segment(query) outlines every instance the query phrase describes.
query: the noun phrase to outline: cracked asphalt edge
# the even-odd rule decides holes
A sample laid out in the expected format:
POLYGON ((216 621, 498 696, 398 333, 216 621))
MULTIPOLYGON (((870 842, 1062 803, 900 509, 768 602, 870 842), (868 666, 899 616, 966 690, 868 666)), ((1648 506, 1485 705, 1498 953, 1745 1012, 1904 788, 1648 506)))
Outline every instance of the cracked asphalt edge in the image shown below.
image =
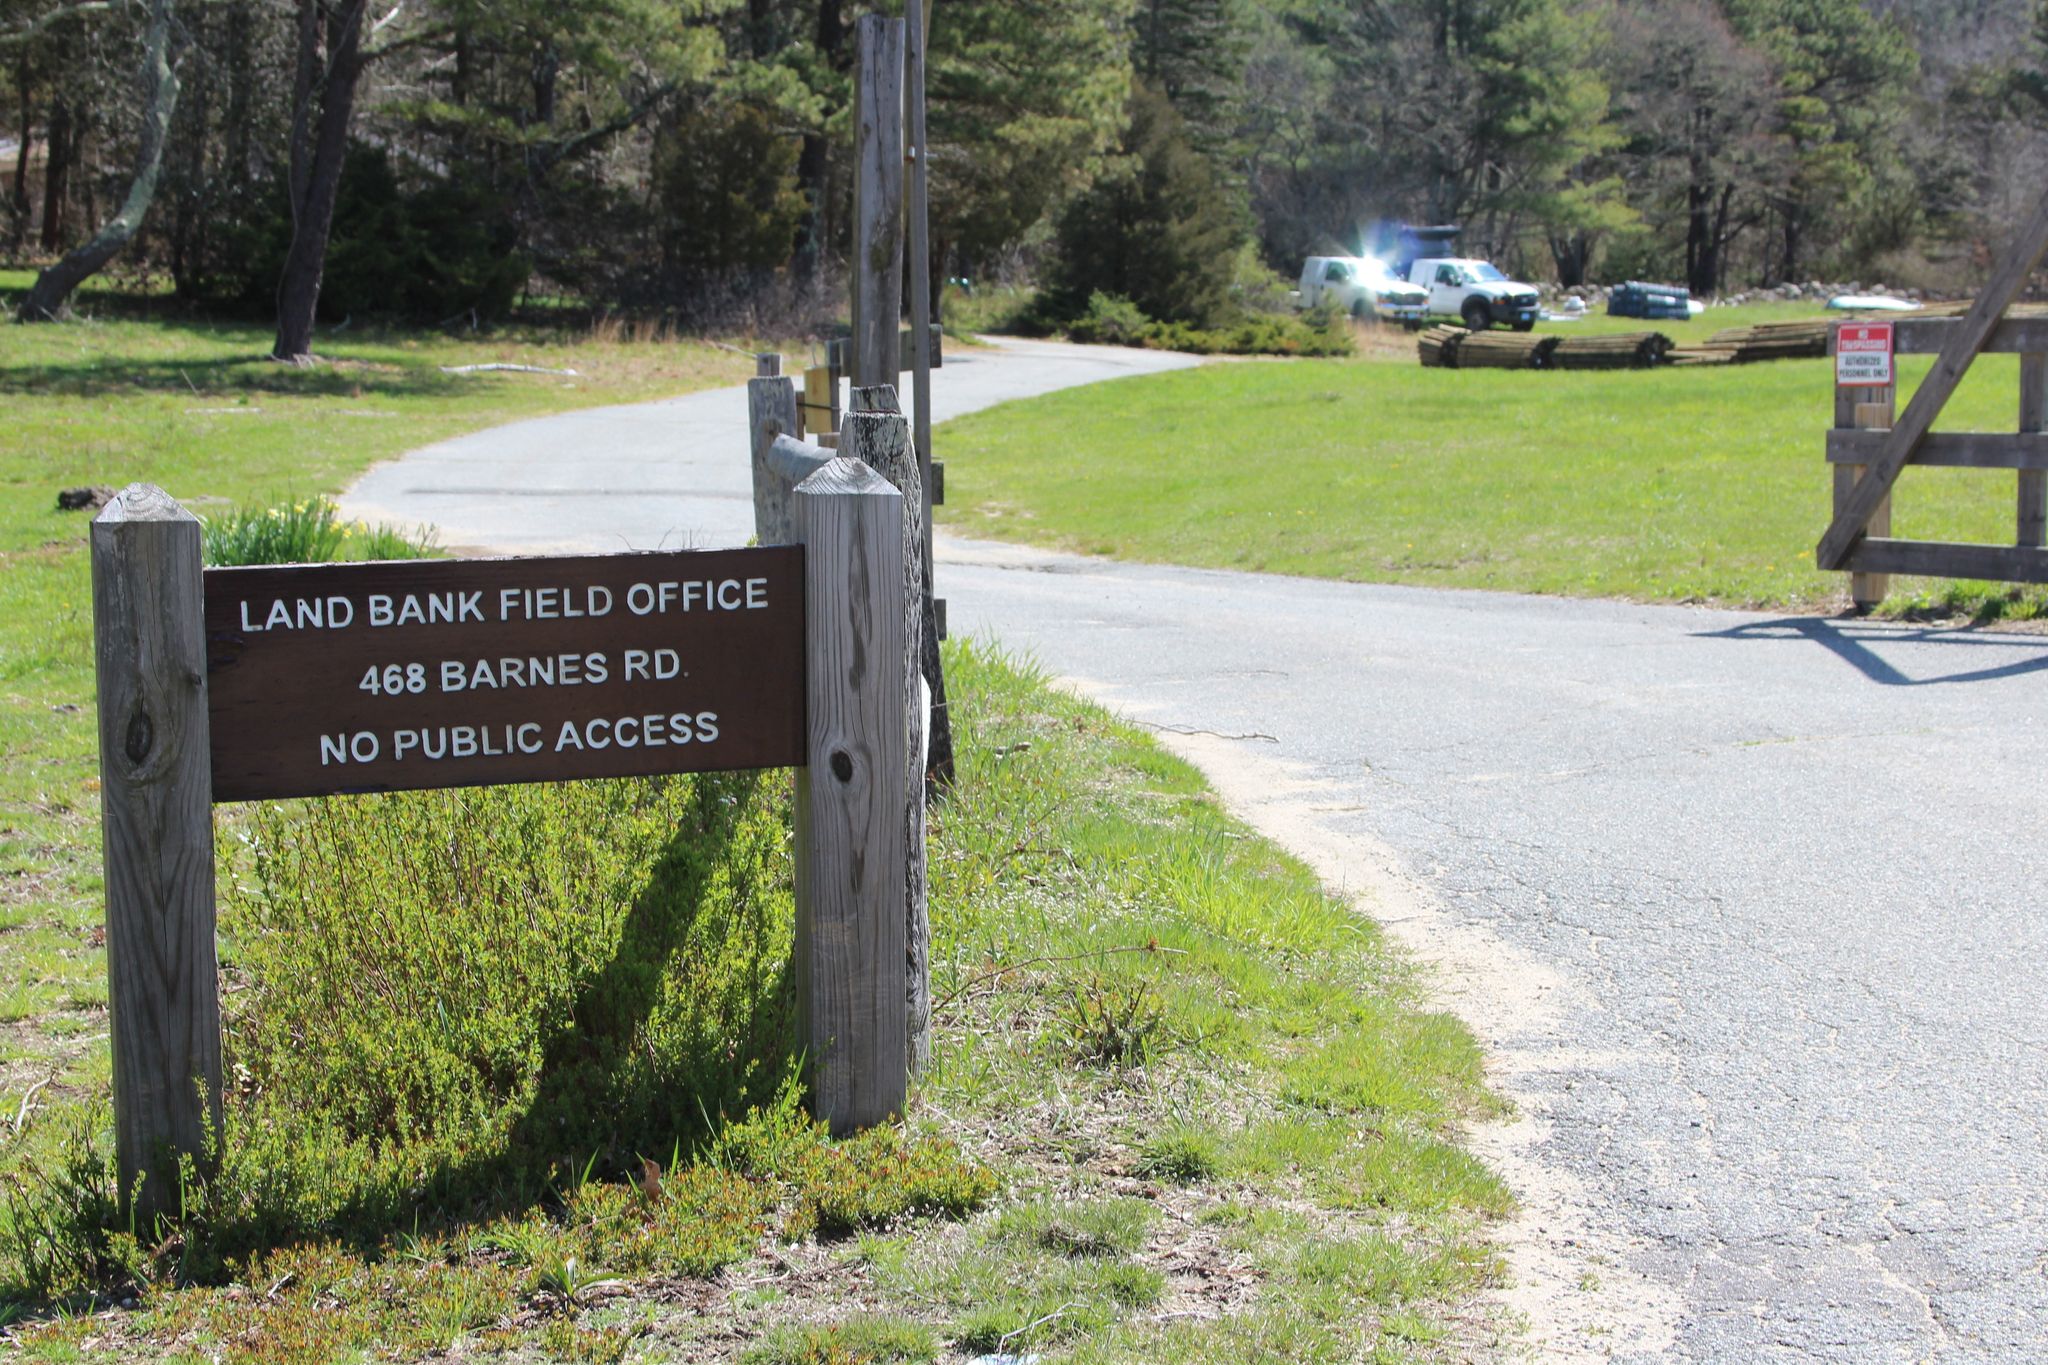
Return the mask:
MULTIPOLYGON (((1506 1119, 1467 1125, 1467 1146, 1510 1185, 1518 1211, 1489 1230, 1509 1274, 1487 1297, 1509 1324, 1503 1357, 1569 1363, 1662 1357, 1674 1348, 1684 1309, 1679 1291, 1633 1268, 1646 1243, 1595 1221, 1590 1194, 1574 1175, 1546 1157, 1541 1077, 1582 1072, 1599 1061, 1568 1043, 1562 1021, 1577 992, 1559 973, 1479 926, 1457 921, 1430 888, 1405 870, 1397 853, 1367 833, 1332 828, 1324 819, 1336 790, 1299 768, 1225 737, 1160 729, 1156 736, 1171 752, 1199 767, 1230 812, 1307 864, 1332 889, 1368 915, 1427 970, 1434 1000, 1469 1025, 1482 1045, 1488 1082, 1515 1107, 1506 1119)), ((1058 682, 1128 717, 1130 709, 1114 689, 1074 676, 1058 682)))

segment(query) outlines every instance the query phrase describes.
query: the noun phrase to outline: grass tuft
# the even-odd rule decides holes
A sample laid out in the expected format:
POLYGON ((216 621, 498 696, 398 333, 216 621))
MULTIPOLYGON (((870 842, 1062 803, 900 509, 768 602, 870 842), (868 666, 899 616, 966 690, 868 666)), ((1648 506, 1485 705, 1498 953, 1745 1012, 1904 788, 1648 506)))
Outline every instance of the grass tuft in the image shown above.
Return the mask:
POLYGON ((1141 1173, 1152 1178, 1183 1184, 1194 1184, 1213 1179, 1222 1166, 1222 1143, 1218 1136, 1205 1127, 1185 1121, 1177 1121, 1142 1144, 1139 1165, 1141 1173))
POLYGON ((1156 1212, 1146 1201, 1124 1198, 1088 1203, 1035 1203, 1007 1210, 996 1221, 992 1234, 996 1241, 1023 1244, 1070 1259, 1126 1256, 1138 1249, 1156 1212))
POLYGON ((870 1315, 827 1326, 779 1329, 741 1358, 746 1365, 890 1365, 894 1362, 910 1364, 938 1359, 938 1338, 929 1328, 905 1318, 886 1315, 870 1315))
POLYGON ((343 521, 335 504, 323 496, 280 505, 244 507, 203 520, 203 558, 211 566, 300 564, 345 560, 425 559, 438 553, 431 527, 409 532, 383 524, 373 528, 364 523, 343 521))

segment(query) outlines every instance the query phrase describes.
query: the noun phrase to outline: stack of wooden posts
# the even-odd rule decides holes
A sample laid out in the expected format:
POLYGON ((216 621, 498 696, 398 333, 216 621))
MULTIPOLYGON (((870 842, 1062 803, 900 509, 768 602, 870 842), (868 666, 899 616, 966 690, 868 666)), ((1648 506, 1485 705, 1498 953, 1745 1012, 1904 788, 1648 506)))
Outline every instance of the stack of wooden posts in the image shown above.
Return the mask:
POLYGON ((1421 332, 1418 341, 1419 362, 1425 367, 1455 368, 1457 350, 1463 339, 1470 334, 1465 329, 1451 326, 1436 326, 1421 332))
POLYGON ((1546 367, 1559 338, 1553 335, 1538 336, 1533 334, 1513 332, 1482 331, 1469 333, 1457 348, 1455 364, 1459 369, 1481 368, 1521 369, 1546 367))
POLYGON ((1672 349, 1667 359, 1674 365, 1742 363, 1782 359, 1824 357, 1827 353, 1829 329, 1839 319, 1817 318, 1728 329, 1716 333, 1702 344, 1672 349))
POLYGON ((1423 332, 1417 344, 1422 365, 1449 368, 1493 368, 1514 369, 1543 368, 1557 342, 1557 337, 1491 331, 1475 332, 1455 327, 1436 327, 1423 332))
POLYGON ((1569 370, 1597 370, 1646 368, 1661 364, 1673 345, 1671 338, 1657 331, 1620 334, 1560 337, 1547 358, 1548 367, 1569 370))

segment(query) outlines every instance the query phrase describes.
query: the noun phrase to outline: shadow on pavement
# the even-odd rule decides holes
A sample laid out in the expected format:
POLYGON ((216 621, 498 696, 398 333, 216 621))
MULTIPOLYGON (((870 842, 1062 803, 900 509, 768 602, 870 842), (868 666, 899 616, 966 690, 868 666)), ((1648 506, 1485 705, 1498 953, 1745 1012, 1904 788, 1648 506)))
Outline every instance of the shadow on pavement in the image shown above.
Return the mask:
POLYGON ((1888 686, 1923 686, 1991 681, 2048 670, 2048 635, 1993 634, 1964 629, 1911 628, 1826 617, 1800 617, 1757 622, 1720 631, 1700 633, 1706 638, 1758 641, 1803 640, 1818 644, 1858 670, 1871 681, 1888 686), (1884 657, 1879 648, 1894 645, 1931 647, 1949 652, 1947 662, 1984 665, 1922 677, 1908 676, 1884 657))

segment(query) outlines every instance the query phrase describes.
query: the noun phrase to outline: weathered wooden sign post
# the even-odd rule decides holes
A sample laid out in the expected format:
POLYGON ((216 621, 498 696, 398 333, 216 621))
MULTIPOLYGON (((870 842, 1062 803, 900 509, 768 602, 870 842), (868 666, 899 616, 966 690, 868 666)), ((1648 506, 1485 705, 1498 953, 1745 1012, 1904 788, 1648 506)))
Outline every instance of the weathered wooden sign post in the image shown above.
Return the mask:
POLYGON ((899 491, 858 459, 826 459, 788 497, 795 544, 729 551, 201 570, 199 523, 157 488, 133 484, 103 510, 92 530, 117 1151, 122 1198, 148 1219, 174 1207, 178 1156, 203 1161, 220 1116, 221 1041, 215 952, 212 802, 781 766, 797 767, 795 975, 815 1113, 842 1133, 900 1113, 907 1089, 905 812, 911 797, 911 691, 903 660, 917 601, 904 597, 916 560, 899 491))

